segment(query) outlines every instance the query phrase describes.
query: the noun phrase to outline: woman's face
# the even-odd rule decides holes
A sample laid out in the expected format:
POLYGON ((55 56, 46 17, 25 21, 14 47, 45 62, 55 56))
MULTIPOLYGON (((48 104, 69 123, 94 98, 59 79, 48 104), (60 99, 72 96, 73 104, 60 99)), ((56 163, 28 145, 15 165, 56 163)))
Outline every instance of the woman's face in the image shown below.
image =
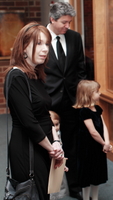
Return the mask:
POLYGON ((30 43, 24 51, 27 55, 28 57, 27 56, 26 60, 28 63, 29 64, 34 67, 35 67, 39 64, 43 64, 45 61, 45 60, 47 57, 49 50, 49 44, 47 42, 47 38, 45 34, 41 32, 40 33, 40 39, 39 39, 37 44, 36 47, 34 58, 34 63, 32 59, 33 42, 32 40, 30 43))

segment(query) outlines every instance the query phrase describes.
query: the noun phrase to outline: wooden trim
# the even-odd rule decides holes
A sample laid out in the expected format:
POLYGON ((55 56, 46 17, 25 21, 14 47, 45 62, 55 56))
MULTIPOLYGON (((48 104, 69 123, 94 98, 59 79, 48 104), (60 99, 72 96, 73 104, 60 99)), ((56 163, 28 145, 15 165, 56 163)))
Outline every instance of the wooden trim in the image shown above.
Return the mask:
POLYGON ((109 91, 101 92, 101 99, 111 104, 113 104, 113 92, 111 90, 111 92, 108 90, 109 91))
POLYGON ((75 30, 81 34, 82 34, 82 21, 81 12, 82 14, 81 7, 81 1, 79 0, 75 0, 74 3, 74 7, 76 12, 75 21, 75 30))
MULTIPOLYGON (((72 20, 72 21, 70 25, 70 29, 75 30, 75 16, 72 20)), ((74 8, 74 0, 69 0, 69 2, 74 8)))
MULTIPOLYGON (((108 4, 108 0, 93 0, 93 17, 94 43, 94 57, 95 75, 95 80, 99 82, 101 86, 100 90, 101 92, 100 105, 102 108, 104 112, 103 111, 103 116, 106 124, 108 128, 110 139, 110 143, 113 144, 113 134, 111 128, 111 124, 112 122, 110 114, 110 104, 113 104, 113 91, 109 90, 108 87, 108 44, 108 15, 107 10, 108 4)), ((109 159, 113 161, 113 154, 109 152, 108 157, 109 159)))
POLYGON ((82 24, 81 11, 82 13, 81 8, 81 1, 77 1, 77 30, 82 36, 82 24))
POLYGON ((74 17, 70 26, 71 29, 76 31, 80 33, 81 35, 82 33, 82 22, 81 11, 82 13, 81 8, 81 1, 79 0, 69 0, 69 3, 74 7, 76 12, 76 16, 74 17))
POLYGON ((95 72, 95 78, 101 85, 101 87, 102 91, 106 90, 107 78, 106 68, 107 64, 107 57, 106 52, 107 48, 106 31, 106 12, 105 1, 101 0, 97 1, 98 0, 93 0, 93 18, 94 36, 94 54, 95 72))

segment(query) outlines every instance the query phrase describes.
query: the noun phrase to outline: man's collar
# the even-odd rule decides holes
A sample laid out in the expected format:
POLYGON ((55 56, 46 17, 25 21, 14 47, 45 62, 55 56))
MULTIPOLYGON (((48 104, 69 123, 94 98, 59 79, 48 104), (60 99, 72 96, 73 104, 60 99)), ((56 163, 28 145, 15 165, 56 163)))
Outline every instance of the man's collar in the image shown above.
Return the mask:
MULTIPOLYGON (((57 36, 50 28, 50 22, 47 26, 47 28, 49 31, 52 37, 52 40, 56 39, 56 35, 57 36)), ((64 38, 64 35, 60 34, 59 36, 60 38, 64 38)))
POLYGON ((49 31, 52 37, 52 41, 53 40, 55 39, 57 35, 50 29, 50 22, 47 26, 47 28, 49 31))

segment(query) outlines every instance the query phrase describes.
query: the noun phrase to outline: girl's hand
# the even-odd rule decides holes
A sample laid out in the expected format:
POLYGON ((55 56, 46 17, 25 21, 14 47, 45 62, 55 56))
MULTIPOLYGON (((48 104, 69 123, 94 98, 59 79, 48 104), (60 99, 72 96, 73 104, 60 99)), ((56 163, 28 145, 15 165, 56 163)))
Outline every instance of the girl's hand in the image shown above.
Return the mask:
POLYGON ((111 144, 109 150, 109 151, 113 153, 113 146, 111 144))
POLYGON ((64 168, 65 173, 66 172, 70 171, 69 170, 69 169, 66 165, 64 168))
POLYGON ((57 160, 56 158, 54 167, 56 170, 56 168, 61 166, 63 163, 63 157, 61 160, 57 160))
MULTIPOLYGON (((61 166, 63 163, 63 159, 61 160, 55 160, 55 167, 54 165, 55 169, 56 169, 56 168, 61 166)), ((69 171, 69 168, 66 166, 64 166, 64 171, 67 172, 69 171)), ((66 159, 67 161, 67 158, 66 159)))
POLYGON ((112 145, 108 144, 105 144, 103 147, 103 151, 106 153, 110 152, 112 148, 112 145))

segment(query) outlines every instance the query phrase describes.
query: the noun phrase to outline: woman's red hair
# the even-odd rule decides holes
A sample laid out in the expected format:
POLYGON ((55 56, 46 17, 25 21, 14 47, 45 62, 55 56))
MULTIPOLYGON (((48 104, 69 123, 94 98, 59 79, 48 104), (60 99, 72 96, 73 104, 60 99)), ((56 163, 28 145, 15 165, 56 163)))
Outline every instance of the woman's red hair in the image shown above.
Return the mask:
POLYGON ((25 48, 28 46, 31 41, 33 41, 33 45, 32 58, 33 62, 34 60, 35 51, 37 43, 40 38, 40 32, 43 32, 47 38, 47 42, 50 46, 51 40, 51 36, 47 28, 41 25, 40 25, 36 22, 31 22, 23 27, 19 32, 17 36, 13 45, 13 47, 11 55, 10 63, 11 67, 7 70, 7 72, 12 68, 15 66, 20 68, 22 70, 27 74, 29 78, 36 78, 40 79, 44 81, 45 77, 45 74, 44 69, 46 66, 46 65, 48 58, 46 59, 44 63, 36 66, 35 69, 26 62, 26 60, 23 55, 24 53, 25 48))

